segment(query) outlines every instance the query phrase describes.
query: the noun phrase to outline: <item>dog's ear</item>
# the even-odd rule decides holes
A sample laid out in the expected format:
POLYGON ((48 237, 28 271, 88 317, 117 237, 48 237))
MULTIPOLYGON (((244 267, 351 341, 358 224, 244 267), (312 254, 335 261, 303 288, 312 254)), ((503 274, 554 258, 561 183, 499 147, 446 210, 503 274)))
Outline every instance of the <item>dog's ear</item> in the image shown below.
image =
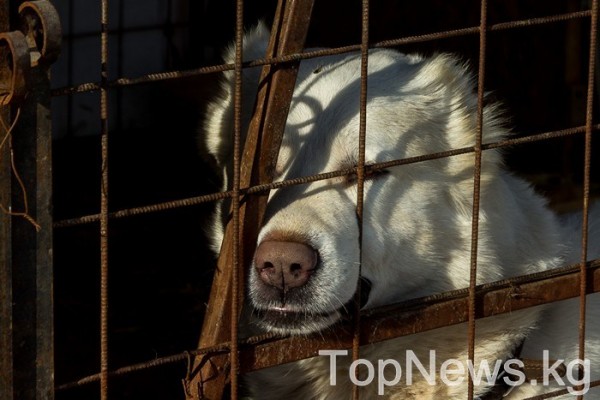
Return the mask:
MULTIPOLYGON (((264 58, 265 56, 270 36, 270 32, 264 21, 259 21, 257 25, 253 27, 245 33, 243 40, 243 57, 244 61, 249 61, 264 58)), ((225 63, 232 64, 235 62, 235 43, 233 42, 224 50, 223 58, 225 63)), ((233 74, 230 74, 229 79, 233 79, 233 74)))
MULTIPOLYGON (((475 145, 478 132, 477 123, 478 106, 476 78, 471 72, 472 68, 452 55, 444 54, 438 54, 424 61, 417 80, 420 84, 422 92, 428 94, 434 101, 440 115, 447 115, 444 126, 445 134, 444 143, 449 147, 438 151, 451 149, 468 148, 475 145)), ((483 111, 483 144, 501 141, 510 135, 503 113, 501 103, 488 102, 486 93, 485 105, 483 111)), ((474 153, 470 153, 449 158, 448 163, 453 175, 472 176, 472 170, 474 163, 474 153)), ((487 150, 483 152, 482 165, 483 178, 494 173, 502 164, 502 158, 499 150, 487 150)))
MULTIPOLYGON (((226 183, 227 179, 227 167, 231 162, 233 150, 233 105, 235 78, 234 70, 224 72, 218 93, 208 105, 200 137, 200 151, 210 157, 212 162, 216 163, 218 171, 226 183)), ((242 79, 243 84, 242 91, 242 143, 243 145, 247 129, 252 113, 262 67, 243 68, 242 79)), ((269 30, 262 21, 245 34, 243 42, 243 60, 248 61, 264 58, 270 37, 269 30)), ((225 63, 232 65, 235 61, 235 44, 230 44, 225 51, 223 57, 225 63)))

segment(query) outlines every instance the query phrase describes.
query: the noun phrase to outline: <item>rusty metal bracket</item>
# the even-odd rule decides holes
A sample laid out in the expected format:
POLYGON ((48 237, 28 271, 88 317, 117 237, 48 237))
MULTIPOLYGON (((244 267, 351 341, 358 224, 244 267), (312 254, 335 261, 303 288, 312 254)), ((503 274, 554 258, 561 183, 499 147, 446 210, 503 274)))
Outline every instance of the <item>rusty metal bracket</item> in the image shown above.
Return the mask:
POLYGON ((18 103, 23 100, 27 92, 27 82, 30 70, 30 61, 29 48, 24 34, 18 30, 12 32, 0 33, 0 106, 5 106, 14 103, 18 103))
POLYGON ((21 4, 19 8, 19 13, 21 20, 20 30, 24 33, 28 43, 30 52, 32 66, 36 66, 40 64, 50 65, 57 59, 60 54, 62 31, 58 14, 52 3, 46 0, 37 0, 35 1, 27 1, 21 4))
POLYGON ((40 66, 47 67, 55 61, 60 53, 62 32, 58 14, 52 3, 46 0, 38 0, 23 2, 19 8, 20 24, 20 30, 0 33, 0 106, 6 106, 10 104, 20 104, 31 89, 31 69, 40 66))

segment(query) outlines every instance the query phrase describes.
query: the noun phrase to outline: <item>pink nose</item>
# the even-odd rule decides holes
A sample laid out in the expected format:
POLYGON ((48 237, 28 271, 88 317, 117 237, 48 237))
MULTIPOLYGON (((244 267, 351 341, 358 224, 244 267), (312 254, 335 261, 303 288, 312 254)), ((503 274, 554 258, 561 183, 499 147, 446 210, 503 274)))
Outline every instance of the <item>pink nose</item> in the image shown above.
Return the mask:
POLYGON ((311 247, 305 244, 299 242, 279 241, 265 241, 258 246, 255 255, 255 267, 262 281, 267 284, 278 288, 285 291, 291 288, 299 287, 305 285, 316 266, 318 257, 316 251, 311 247))

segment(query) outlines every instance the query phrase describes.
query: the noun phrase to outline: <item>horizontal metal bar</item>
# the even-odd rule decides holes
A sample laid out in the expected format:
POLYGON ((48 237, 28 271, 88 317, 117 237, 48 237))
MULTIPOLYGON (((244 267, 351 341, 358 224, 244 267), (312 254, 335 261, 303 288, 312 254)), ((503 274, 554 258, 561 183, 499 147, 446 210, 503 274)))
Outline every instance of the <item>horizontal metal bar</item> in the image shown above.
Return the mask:
MULTIPOLYGON (((234 192, 226 191, 177 200, 121 210, 109 213, 109 218, 113 219, 129 217, 174 209, 182 207, 187 207, 220 200, 231 197, 234 192)), ((348 168, 299 178, 242 188, 241 194, 253 194, 284 187, 298 185, 331 178, 350 175, 356 172, 356 168, 348 168)), ((518 138, 489 143, 482 145, 482 150, 488 150, 531 143, 585 133, 586 126, 580 126, 561 130, 541 133, 518 138)), ((372 164, 368 165, 368 171, 376 171, 402 165, 406 165, 420 162, 466 154, 474 152, 474 147, 465 147, 441 152, 372 164)), ((80 217, 57 221, 53 224, 55 228, 62 228, 91 223, 98 222, 101 214, 93 214, 80 217)), ((600 124, 596 124, 592 127, 596 131, 600 130, 600 124)))
MULTIPOLYGON (((546 399, 553 398, 567 394, 570 394, 569 390, 572 390, 572 388, 567 388, 563 389, 557 390, 554 391, 531 397, 529 397, 522 400, 541 400, 546 399)), ((591 381, 588 386, 590 388, 600 386, 600 380, 594 380, 596 381, 591 381)))
MULTIPOLYGON (((154 82, 158 82, 232 70, 234 69, 234 64, 223 64, 194 69, 162 73, 150 74, 135 78, 120 78, 109 82, 108 87, 123 87, 154 82)), ((562 22, 574 19, 586 18, 591 16, 591 10, 581 11, 537 18, 512 21, 500 23, 488 26, 488 30, 492 32, 535 26, 545 24, 562 22)), ((479 26, 465 28, 383 41, 372 44, 370 48, 383 48, 450 38, 475 34, 479 34, 479 26)), ((360 50, 360 44, 300 53, 268 59, 261 59, 244 63, 244 67, 262 66, 268 64, 281 63, 332 55, 342 54, 360 50)), ((57 88, 52 90, 52 96, 61 96, 100 90, 100 82, 89 82, 73 86, 57 88)))
MULTIPOLYGON (((415 299, 363 312, 361 318, 362 331, 361 336, 363 345, 461 323, 467 321, 468 288, 415 299)), ((481 285, 476 288, 476 300, 481 306, 476 315, 477 319, 512 312, 523 309, 579 296, 579 264, 552 270, 525 275, 481 285)), ((280 364, 312 357, 318 355, 318 350, 325 348, 333 350, 350 348, 352 344, 352 336, 350 327, 342 325, 338 329, 305 337, 278 337, 274 335, 265 335, 251 338, 241 343, 240 353, 242 370, 244 373, 280 364)), ((187 360, 194 356, 203 354, 212 355, 226 354, 229 350, 229 341, 218 345, 160 358, 110 371, 109 376, 114 377, 187 360)), ((600 258, 587 263, 588 294, 600 292, 600 258)), ((76 381, 60 385, 56 390, 65 390, 99 381, 99 374, 94 374, 76 381)))
MULTIPOLYGON (((362 328, 361 335, 362 345, 374 343, 403 336, 466 322, 468 318, 468 289, 413 300, 405 303, 380 308, 363 314, 361 321, 362 328), (440 297, 445 299, 440 303, 440 297)), ((498 315, 552 302, 577 297, 579 293, 579 265, 555 271, 550 271, 478 286, 475 297, 477 304, 481 305, 476 314, 477 319, 498 315)), ((307 337, 290 337, 276 342, 248 347, 241 350, 242 372, 248 372, 279 364, 300 360, 318 355, 319 348, 336 349, 351 348, 352 336, 349 330, 338 329, 332 332, 326 332, 307 337)), ((588 293, 600 292, 600 260, 589 263, 588 284, 588 293)))

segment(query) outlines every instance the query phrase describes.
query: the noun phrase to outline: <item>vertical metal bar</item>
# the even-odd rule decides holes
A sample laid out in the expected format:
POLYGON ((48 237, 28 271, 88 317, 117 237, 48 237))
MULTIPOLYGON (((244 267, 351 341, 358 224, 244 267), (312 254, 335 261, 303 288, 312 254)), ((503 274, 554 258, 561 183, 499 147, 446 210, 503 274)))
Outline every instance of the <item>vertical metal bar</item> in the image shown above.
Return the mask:
MULTIPOLYGON (((587 269, 587 258, 589 215, 590 188, 591 154, 593 115, 594 85, 597 44, 598 0, 592 1, 592 9, 590 35, 588 78, 586 113, 586 124, 584 158, 583 197, 581 254, 580 277, 580 306, 579 331, 579 349, 578 356, 580 360, 585 360, 585 339, 586 317, 587 269)), ((582 399, 584 395, 580 395, 576 398, 582 399)), ((579 370, 581 380, 583 372, 579 370)))
POLYGON ((101 153, 102 162, 101 169, 100 230, 100 259, 101 263, 100 290, 100 372, 101 376, 100 393, 101 400, 107 400, 108 396, 108 0, 102 0, 101 5, 101 87, 100 91, 101 153))
POLYGON ((244 0, 236 0, 236 36, 234 103, 234 122, 233 189, 232 205, 233 221, 233 260, 231 282, 232 287, 231 294, 232 298, 231 305, 231 326, 230 335, 231 339, 230 358, 230 375, 231 399, 238 399, 239 354, 238 343, 238 327, 240 304, 240 268, 244 268, 240 264, 240 207, 241 133, 242 93, 242 72, 243 50, 243 16, 244 0))
MULTIPOLYGON (((478 76, 478 85, 477 98, 478 102, 477 119, 477 130, 474 148, 475 154, 472 220, 470 272, 468 326, 468 360, 474 363, 475 351, 475 314, 476 310, 475 299, 475 293, 477 282, 477 266, 479 223, 481 177, 482 147, 483 123, 484 82, 485 74, 486 45, 487 23, 487 0, 481 0, 480 33, 479 63, 478 76)), ((473 400, 474 391, 473 378, 469 370, 468 377, 468 399, 473 400)))
MULTIPOLYGON (((357 202, 356 211, 359 233, 359 277, 362 272, 363 250, 364 193, 366 136, 367 106, 368 57, 369 35, 369 0, 362 0, 361 39, 361 67, 359 125, 359 140, 357 170, 357 202)), ((354 325, 352 347, 352 355, 354 362, 360 358, 360 308, 361 286, 359 281, 357 285, 355 300, 354 325)), ((353 385, 352 390, 352 396, 354 400, 359 400, 359 385, 353 385)), ((358 375, 358 368, 355 373, 358 375)))
MULTIPOLYGON (((33 92, 37 98, 36 111, 36 173, 37 177, 35 219, 41 229, 37 232, 36 263, 36 294, 37 300, 36 317, 37 321, 36 342, 37 351, 36 358, 36 399, 54 399, 54 330, 53 277, 53 259, 52 206, 52 159, 51 154, 52 136, 51 113, 50 79, 49 70, 41 67, 38 71, 34 70, 34 76, 38 75, 33 92)), ((29 226, 31 234, 36 230, 29 226)))
MULTIPOLYGON (((12 312, 12 254, 11 217, 4 213, 0 212, 0 400, 13 400, 13 367, 12 312)), ((7 208, 11 206, 11 175, 10 156, 8 146, 3 146, 0 150, 0 203, 7 208)), ((0 0, 0 32, 9 32, 9 0, 0 0)), ((9 108, 0 109, 0 117, 8 123, 10 117, 9 108)), ((0 143, 4 138, 5 132, 0 129, 0 143)))
POLYGON ((54 399, 53 269, 52 246, 52 218, 51 211, 52 179, 50 89, 49 67, 41 64, 30 70, 30 90, 21 108, 20 116, 12 133, 12 146, 14 165, 12 173, 12 211, 18 213, 24 210, 24 214, 14 215, 12 221, 13 347, 14 397, 20 399, 54 399))

